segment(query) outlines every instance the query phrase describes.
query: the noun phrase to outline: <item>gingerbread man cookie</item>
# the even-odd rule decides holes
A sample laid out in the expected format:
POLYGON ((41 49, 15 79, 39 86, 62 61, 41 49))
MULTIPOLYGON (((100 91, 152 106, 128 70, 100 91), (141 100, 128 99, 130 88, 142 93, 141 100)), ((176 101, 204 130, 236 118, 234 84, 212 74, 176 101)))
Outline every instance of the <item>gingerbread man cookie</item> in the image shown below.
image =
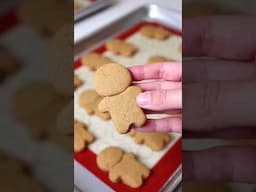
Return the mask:
POLYGON ((130 43, 128 43, 118 39, 113 39, 115 40, 112 40, 106 43, 106 47, 108 51, 112 52, 113 54, 120 55, 124 56, 129 57, 133 56, 138 50, 135 46, 130 43))
POLYGON ((94 79, 94 87, 97 93, 102 96, 110 96, 118 94, 122 92, 131 84, 132 80, 130 73, 125 67, 119 64, 111 63, 100 68, 96 71, 94 79))
POLYGON ((136 100, 137 95, 143 91, 140 88, 135 86, 129 86, 132 80, 129 72, 126 68, 119 64, 112 63, 101 67, 97 71, 94 78, 94 87, 96 91, 99 95, 105 96, 99 104, 98 107, 99 111, 104 112, 109 112, 113 121, 114 125, 119 133, 127 133, 132 125, 139 127, 145 123, 146 119, 145 115, 140 107, 137 105, 136 100))
POLYGON ((137 95, 141 93, 143 91, 138 87, 134 86, 130 86, 123 92, 117 95, 113 96, 105 97, 99 104, 99 110, 103 112, 109 112, 112 118, 113 123, 119 133, 123 134, 128 132, 131 127, 132 126, 139 127, 143 126, 146 121, 146 118, 144 113, 141 108, 137 105, 136 100, 137 95))
POLYGON ((83 81, 76 75, 74 75, 74 87, 75 89, 79 87, 83 84, 83 81))
POLYGON ((145 36, 151 38, 157 39, 159 40, 163 40, 167 39, 170 35, 170 32, 165 29, 161 27, 153 26, 147 25, 149 26, 144 26, 140 29, 140 33, 145 36))
POLYGON ((81 60, 83 65, 87 66, 90 70, 94 71, 101 67, 102 66, 106 64, 114 62, 112 60, 106 57, 96 53, 91 53, 89 54, 88 54, 84 56, 83 56, 81 60))
POLYGON ((42 192, 46 192, 47 190, 39 183, 33 178, 30 170, 28 166, 25 162, 20 160, 14 159, 3 153, 0 153, 0 169, 2 173, 0 176, 1 183, 0 187, 0 191, 10 191, 8 192, 17 191, 25 191, 42 192))
POLYGON ((94 140, 94 136, 87 130, 87 126, 86 125, 81 123, 77 121, 75 121, 74 124, 74 150, 75 152, 79 152, 86 148, 88 144, 92 143, 94 140))
POLYGON ((138 144, 144 144, 148 146, 150 148, 155 151, 159 151, 163 149, 171 140, 171 138, 170 134, 166 133, 161 133, 143 132, 139 132, 133 129, 129 132, 129 135, 133 137, 135 142, 138 144))
POLYGON ((5 79, 8 75, 13 73, 18 70, 19 66, 19 63, 17 59, 6 50, 0 46, 0 81, 5 79))
POLYGON ((147 63, 151 64, 159 62, 163 62, 168 61, 168 59, 162 56, 153 56, 149 58, 147 62, 147 63))
POLYGON ((129 186, 133 188, 138 188, 143 185, 143 180, 149 177, 150 173, 150 170, 136 159, 136 156, 132 153, 124 153, 121 148, 115 147, 108 147, 98 154, 97 159, 97 164, 101 170, 110 172, 109 173, 109 178, 112 182, 116 182, 115 183, 120 181, 129 186))
POLYGON ((89 90, 82 92, 79 98, 79 102, 81 107, 83 107, 89 115, 95 114, 96 115, 104 120, 106 120, 110 119, 110 114, 106 112, 100 112, 98 108, 98 104, 101 102, 102 98, 102 97, 97 94, 94 90, 89 90))

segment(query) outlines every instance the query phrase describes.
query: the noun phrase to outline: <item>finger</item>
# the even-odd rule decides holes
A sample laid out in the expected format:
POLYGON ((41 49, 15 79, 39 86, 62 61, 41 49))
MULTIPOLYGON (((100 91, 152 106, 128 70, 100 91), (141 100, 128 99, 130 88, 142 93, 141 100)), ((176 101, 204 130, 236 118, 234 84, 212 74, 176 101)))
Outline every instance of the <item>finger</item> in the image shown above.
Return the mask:
POLYGON ((234 182, 238 182, 255 183, 256 181, 255 173, 256 169, 256 147, 219 147, 206 150, 191 152, 183 152, 183 175, 185 180, 208 181, 234 182))
POLYGON ((227 128, 255 127, 256 125, 256 120, 255 116, 256 112, 256 105, 255 101, 256 95, 256 81, 244 81, 240 82, 234 81, 211 81, 213 82, 199 83, 187 84, 183 85, 183 111, 184 119, 183 126, 184 130, 191 131, 212 131, 227 128))
POLYGON ((143 91, 161 90, 168 90, 177 89, 182 87, 182 83, 180 82, 164 81, 159 82, 158 80, 158 82, 142 83, 137 83, 134 85, 141 87, 143 91))
POLYGON ((132 75, 134 81, 138 81, 150 79, 160 79, 174 81, 181 81, 182 75, 182 67, 181 63, 175 62, 166 62, 162 63, 159 63, 142 65, 131 67, 129 69, 132 75))
POLYGON ((177 109, 181 109, 182 107, 182 90, 180 89, 174 89, 176 90, 171 90, 151 91, 147 91, 142 93, 138 95, 136 99, 139 106, 143 108, 143 109, 147 109, 157 111, 170 110, 177 109))
POLYGON ((147 120, 147 122, 144 126, 140 128, 136 128, 137 131, 146 132, 166 132, 181 133, 182 131, 182 119, 180 118, 162 118, 164 119, 151 120, 147 120))
POLYGON ((256 32, 255 17, 251 16, 217 16, 201 17, 185 19, 183 22, 183 56, 207 56, 212 57, 232 59, 239 60, 248 60, 252 61, 255 60, 255 50, 256 36, 254 35, 256 32))
POLYGON ((196 59, 194 60, 188 60, 183 62, 183 82, 186 83, 199 82, 203 82, 213 80, 249 80, 256 79, 256 64, 254 63, 237 62, 231 61, 207 59, 201 60, 203 59, 196 59))

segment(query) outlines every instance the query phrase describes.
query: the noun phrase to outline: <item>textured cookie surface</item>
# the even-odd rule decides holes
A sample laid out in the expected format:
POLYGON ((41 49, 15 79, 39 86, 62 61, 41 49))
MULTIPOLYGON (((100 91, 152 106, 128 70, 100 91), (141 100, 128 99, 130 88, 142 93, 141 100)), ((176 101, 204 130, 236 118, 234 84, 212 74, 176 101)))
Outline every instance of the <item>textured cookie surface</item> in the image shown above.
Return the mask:
POLYGON ((0 81, 4 78, 10 74, 15 72, 19 67, 19 64, 16 58, 10 54, 7 50, 3 50, 5 49, 0 47, 0 81))
POLYGON ((135 155, 131 153, 124 153, 121 148, 115 147, 110 147, 105 149, 100 153, 99 154, 97 158, 97 163, 100 169, 104 171, 108 171, 109 173, 109 179, 113 182, 120 182, 120 181, 129 186, 133 188, 138 188, 143 185, 143 180, 149 177, 150 173, 150 170, 136 159, 135 155))
POLYGON ((65 25, 59 29, 51 40, 49 44, 48 55, 48 64, 47 68, 48 72, 48 76, 51 83, 57 91, 60 94, 66 96, 66 95, 71 96, 73 96, 73 90, 74 92, 73 83, 73 74, 69 72, 73 70, 73 65, 72 67, 73 61, 73 25, 65 25))
POLYGON ((144 26, 140 29, 140 33, 147 37, 151 38, 160 39, 158 40, 163 40, 167 39, 170 35, 170 32, 165 29, 161 27, 153 26, 147 25, 149 26, 144 26))
POLYGON ((115 127, 119 133, 123 134, 128 132, 131 126, 139 127, 143 125, 144 125, 145 121, 146 121, 146 117, 144 113, 141 108, 137 105, 136 100, 137 95, 143 91, 138 87, 134 86, 133 86, 128 87, 125 91, 118 95, 106 97, 100 102, 99 106, 99 110, 103 112, 109 112, 113 121, 113 123, 115 127))
POLYGON ((109 171, 112 167, 122 160, 124 153, 119 147, 108 147, 99 153, 97 157, 97 164, 101 170, 105 171, 109 171))
POLYGON ((96 115, 104 120, 106 120, 110 119, 110 114, 107 112, 100 112, 98 108, 98 104, 101 102, 102 98, 102 97, 97 94, 94 90, 89 90, 82 92, 79 98, 79 102, 80 106, 84 108, 89 115, 95 114, 96 115))
POLYGON ((106 64, 114 62, 112 60, 99 54, 95 53, 91 53, 89 54, 88 54, 82 57, 82 64, 86 66, 91 70, 94 71, 101 67, 102 66, 106 64))
POLYGON ((89 144, 94 141, 94 136, 87 130, 87 126, 84 124, 77 121, 75 121, 74 124, 74 150, 75 152, 79 152, 86 148, 88 144, 89 144))
POLYGON ((32 178, 28 165, 23 162, 22 161, 13 159, 5 154, 1 153, 0 156, 0 169, 2 173, 0 177, 1 183, 0 187, 0 191, 12 192, 19 191, 23 192, 24 191, 42 192, 46 191, 37 181, 32 178))
POLYGON ((35 32, 41 36, 46 37, 52 36, 60 27, 67 23, 73 23, 73 20, 68 13, 73 10, 71 2, 67 1, 57 0, 48 0, 40 1, 28 0, 24 0, 19 7, 18 12, 18 16, 20 20, 21 20, 27 25, 32 28, 35 32), (47 10, 47 14, 46 15, 45 10, 47 10))
POLYGON ((134 139, 137 144, 144 144, 146 145, 153 150, 158 151, 162 150, 171 140, 171 136, 167 133, 159 133, 143 132, 139 132, 132 129, 129 133, 134 139))
POLYGON ((74 75, 74 87, 75 89, 79 87, 83 84, 83 81, 76 75, 74 75))
POLYGON ((162 56, 153 56, 149 58, 147 62, 147 63, 151 64, 159 62, 163 62, 168 61, 168 59, 162 56))
POLYGON ((109 52, 110 50, 113 54, 120 55, 130 57, 134 55, 138 50, 135 46, 130 43, 125 42, 121 40, 115 39, 113 40, 112 40, 106 43, 106 47, 109 52))
POLYGON ((112 64, 105 65, 98 69, 95 74, 94 81, 94 87, 97 93, 102 96, 109 96, 121 93, 123 91, 131 84, 132 80, 130 73, 125 67, 119 64, 111 63, 112 64))

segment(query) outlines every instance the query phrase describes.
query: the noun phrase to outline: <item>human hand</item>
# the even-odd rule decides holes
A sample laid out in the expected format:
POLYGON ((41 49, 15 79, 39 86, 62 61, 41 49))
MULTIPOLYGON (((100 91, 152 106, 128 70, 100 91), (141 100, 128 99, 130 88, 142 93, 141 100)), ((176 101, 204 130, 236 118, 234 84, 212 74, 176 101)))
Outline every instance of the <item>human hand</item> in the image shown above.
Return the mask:
MULTIPOLYGON (((137 101, 138 105, 144 109, 146 113, 153 113, 157 114, 161 113, 170 114, 180 114, 182 107, 182 68, 181 63, 175 62, 167 62, 163 63, 159 63, 142 65, 129 68, 136 85, 137 86, 141 87, 144 92, 137 96, 137 101), (144 82, 146 81, 143 80, 153 80, 144 82)), ((180 117, 166 117, 168 118, 156 119, 149 119, 145 125, 137 130, 142 131, 148 131, 153 132, 153 131, 176 132, 181 132, 182 126, 182 121, 180 117)))

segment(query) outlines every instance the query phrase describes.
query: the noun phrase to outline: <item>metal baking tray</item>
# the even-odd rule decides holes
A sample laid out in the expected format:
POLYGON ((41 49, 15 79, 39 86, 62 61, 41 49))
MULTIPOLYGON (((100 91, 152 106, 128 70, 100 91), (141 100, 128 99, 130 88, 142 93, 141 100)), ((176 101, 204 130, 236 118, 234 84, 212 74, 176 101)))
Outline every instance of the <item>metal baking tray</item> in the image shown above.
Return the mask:
POLYGON ((82 8, 76 12, 75 13, 74 17, 75 21, 78 21, 84 17, 89 15, 93 13, 109 6, 113 4, 114 2, 114 0, 95 0, 95 1, 90 4, 91 5, 86 6, 83 8, 82 8))
MULTIPOLYGON (((105 42, 109 40, 130 28, 135 25, 143 21, 150 21, 159 23, 171 28, 177 31, 182 32, 182 22, 181 13, 177 11, 166 9, 154 4, 150 4, 139 8, 131 12, 125 16, 117 20, 106 26, 101 28, 94 33, 86 37, 75 44, 74 49, 74 56, 75 54, 74 62, 78 59, 84 54, 89 52, 97 48, 105 42)), ((161 191, 172 191, 178 186, 181 181, 182 176, 181 171, 181 165, 169 179, 163 187, 161 191)))
POLYGON ((150 4, 139 8, 131 12, 125 16, 98 30, 90 36, 83 39, 76 43, 74 49, 75 61, 85 53, 89 52, 94 49, 108 40, 121 33, 138 23, 145 21, 153 21, 167 26, 171 28, 181 32, 182 28, 182 22, 181 13, 177 11, 166 9, 154 4, 150 4))

